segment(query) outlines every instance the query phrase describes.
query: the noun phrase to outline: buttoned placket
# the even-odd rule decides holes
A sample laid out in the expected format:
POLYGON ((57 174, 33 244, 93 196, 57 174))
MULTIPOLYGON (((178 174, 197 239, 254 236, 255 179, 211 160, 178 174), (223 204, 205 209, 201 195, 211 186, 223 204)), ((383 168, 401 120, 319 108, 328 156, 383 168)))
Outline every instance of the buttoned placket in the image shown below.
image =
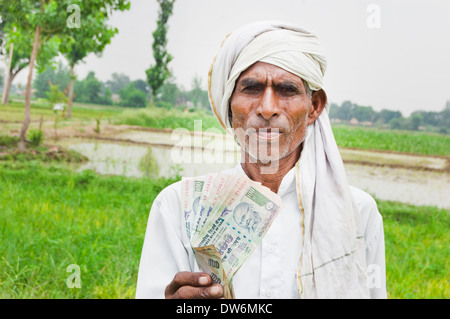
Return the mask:
MULTIPOLYGON (((283 241, 283 232, 282 225, 277 224, 276 219, 266 234, 261 243, 262 252, 261 261, 260 297, 265 299, 278 298, 285 295, 284 289, 286 289, 285 277, 283 273, 279 271, 274 271, 274 269, 280 269, 279 265, 283 264, 286 252, 286 251, 280 249, 283 241)), ((278 194, 282 199, 288 192, 292 191, 291 187, 295 187, 293 171, 290 171, 283 179, 279 189, 278 194)), ((284 212, 280 211, 279 214, 284 212)))

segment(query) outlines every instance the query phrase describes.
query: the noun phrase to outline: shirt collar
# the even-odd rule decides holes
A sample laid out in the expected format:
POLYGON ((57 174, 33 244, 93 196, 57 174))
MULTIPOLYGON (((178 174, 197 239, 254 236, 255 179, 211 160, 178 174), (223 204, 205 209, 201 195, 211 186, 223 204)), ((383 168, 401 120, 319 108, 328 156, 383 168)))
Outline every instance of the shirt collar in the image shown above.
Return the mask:
MULTIPOLYGON (((295 176, 295 165, 283 178, 278 191, 278 195, 283 196, 288 193, 294 190, 295 190, 295 182, 294 184, 295 176)), ((241 165, 241 163, 238 163, 236 167, 236 171, 237 173, 246 175, 246 174, 241 165)))

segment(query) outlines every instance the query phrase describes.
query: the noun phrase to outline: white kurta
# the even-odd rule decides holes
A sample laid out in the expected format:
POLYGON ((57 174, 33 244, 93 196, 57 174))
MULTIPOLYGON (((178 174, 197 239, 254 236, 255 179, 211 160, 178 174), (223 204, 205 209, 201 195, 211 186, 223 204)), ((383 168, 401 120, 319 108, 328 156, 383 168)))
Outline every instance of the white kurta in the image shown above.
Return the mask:
MULTIPOLYGON (((233 282, 235 297, 252 299, 261 298, 299 298, 297 283, 297 273, 302 247, 301 212, 299 208, 296 190, 294 168, 283 179, 278 192, 284 205, 259 246, 238 271, 234 277, 233 282)), ((184 227, 184 221, 180 204, 180 181, 164 189, 156 198, 151 209, 140 262, 136 294, 136 298, 164 298, 165 287, 170 283, 177 272, 184 271, 200 271, 197 264, 184 227)), ((371 298, 386 298, 384 235, 382 218, 372 197, 365 192, 350 186, 350 191, 358 207, 364 229, 364 235, 366 250, 366 260, 368 271, 368 282, 371 298)), ((222 172, 229 174, 245 174, 239 163, 235 168, 222 172)))

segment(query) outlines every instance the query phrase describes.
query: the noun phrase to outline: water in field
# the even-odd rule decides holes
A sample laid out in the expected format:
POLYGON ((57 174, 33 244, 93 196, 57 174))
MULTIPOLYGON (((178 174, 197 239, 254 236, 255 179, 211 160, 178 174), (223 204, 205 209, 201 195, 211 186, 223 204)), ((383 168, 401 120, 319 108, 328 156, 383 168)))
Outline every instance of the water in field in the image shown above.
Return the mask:
MULTIPOLYGON (((101 174, 111 174, 140 177, 145 176, 153 177, 158 176, 169 177, 178 174, 185 176, 194 176, 203 175, 208 173, 233 167, 238 163, 239 159, 238 154, 233 151, 219 151, 213 147, 207 148, 196 148, 185 146, 182 143, 178 145, 171 145, 162 143, 142 144, 137 144, 105 141, 101 141, 90 139, 72 139, 62 141, 59 143, 88 157, 89 161, 79 167, 80 170, 91 169, 96 171, 101 174)), ((164 142, 163 138, 157 142, 164 142)))
POLYGON ((424 171, 401 168, 380 167, 368 166, 353 164, 345 164, 348 179, 350 184, 366 191, 380 199, 396 201, 417 205, 430 205, 450 209, 450 197, 448 196, 450 188, 450 174, 446 173, 431 171, 424 171))
MULTIPOLYGON (((223 135, 217 136, 213 134, 203 136, 182 132, 177 135, 166 132, 150 132, 135 131, 114 135, 114 140, 72 139, 63 140, 60 143, 88 157, 90 162, 82 165, 80 169, 92 169, 102 174, 116 174, 139 177, 144 176, 172 176, 178 173, 183 176, 192 176, 201 175, 233 167, 239 162, 240 153, 232 138, 223 135)), ((383 200, 391 200, 418 205, 431 205, 450 209, 450 197, 448 193, 450 186, 450 174, 443 169, 447 163, 446 159, 423 156, 414 156, 343 149, 341 151, 350 184, 362 189, 383 200), (395 164, 393 167, 383 166, 383 164, 395 164), (377 163, 377 165, 366 165, 371 163, 377 163), (417 169, 421 167, 428 170, 417 169), (366 163, 362 165, 357 163, 366 163)))

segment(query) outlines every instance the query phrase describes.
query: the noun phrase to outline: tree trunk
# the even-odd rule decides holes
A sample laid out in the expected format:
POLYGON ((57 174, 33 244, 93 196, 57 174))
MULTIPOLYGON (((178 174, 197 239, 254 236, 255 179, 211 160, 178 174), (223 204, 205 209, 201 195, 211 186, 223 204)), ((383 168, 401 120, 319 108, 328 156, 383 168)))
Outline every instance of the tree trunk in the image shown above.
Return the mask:
POLYGON ((2 100, 2 104, 6 105, 8 104, 10 91, 12 84, 14 78, 16 74, 15 74, 8 72, 9 74, 6 79, 5 82, 4 90, 2 100))
POLYGON ((30 120, 31 95, 33 72, 38 51, 39 44, 40 30, 39 25, 36 25, 35 36, 34 38, 33 47, 30 59, 29 68, 29 72, 27 82, 25 97, 25 116, 23 124, 20 133, 20 138, 18 146, 20 150, 25 150, 25 144, 26 136, 30 120))
POLYGON ((73 100, 74 81, 74 65, 71 66, 70 75, 70 79, 68 97, 68 106, 66 118, 71 118, 71 111, 73 100))
MULTIPOLYGON (((2 99, 2 103, 3 105, 7 105, 9 100, 9 93, 12 81, 11 70, 11 65, 12 61, 13 51, 14 44, 12 42, 10 48, 9 53, 8 68, 6 73, 5 84, 2 99)), ((15 28, 14 26, 14 30, 15 32, 15 28)))

